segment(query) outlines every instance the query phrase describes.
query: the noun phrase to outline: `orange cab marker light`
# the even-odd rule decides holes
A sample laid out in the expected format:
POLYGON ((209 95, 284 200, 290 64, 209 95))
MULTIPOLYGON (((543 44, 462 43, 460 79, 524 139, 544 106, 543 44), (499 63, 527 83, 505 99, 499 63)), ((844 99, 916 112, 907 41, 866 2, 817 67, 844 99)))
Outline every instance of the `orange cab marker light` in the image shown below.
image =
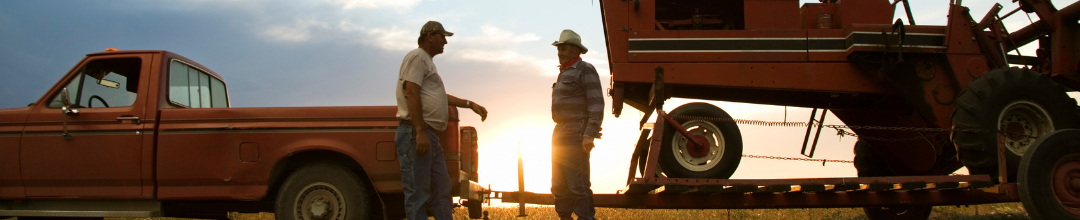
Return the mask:
POLYGON ((107 48, 106 51, 118 51, 118 49, 116 48, 107 48))

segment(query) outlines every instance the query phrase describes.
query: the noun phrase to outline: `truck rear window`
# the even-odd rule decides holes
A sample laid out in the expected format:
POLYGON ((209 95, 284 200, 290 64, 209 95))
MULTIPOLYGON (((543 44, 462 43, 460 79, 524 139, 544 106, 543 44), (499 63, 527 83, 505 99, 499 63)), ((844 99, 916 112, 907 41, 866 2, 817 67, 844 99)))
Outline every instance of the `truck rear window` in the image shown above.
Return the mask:
POLYGON ((220 80, 198 69, 178 60, 174 60, 170 63, 169 80, 169 101, 173 104, 189 108, 228 108, 227 93, 224 83, 220 80))

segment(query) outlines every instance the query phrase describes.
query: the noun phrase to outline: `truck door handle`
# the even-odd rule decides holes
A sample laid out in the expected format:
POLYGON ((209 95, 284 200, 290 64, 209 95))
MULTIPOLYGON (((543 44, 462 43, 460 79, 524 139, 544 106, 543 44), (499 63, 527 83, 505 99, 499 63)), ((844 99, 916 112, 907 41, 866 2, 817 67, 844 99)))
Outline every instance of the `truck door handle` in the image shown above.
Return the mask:
POLYGON ((119 122, 121 122, 124 120, 131 120, 133 124, 140 124, 140 119, 139 117, 125 116, 120 116, 122 117, 118 117, 115 119, 119 122))

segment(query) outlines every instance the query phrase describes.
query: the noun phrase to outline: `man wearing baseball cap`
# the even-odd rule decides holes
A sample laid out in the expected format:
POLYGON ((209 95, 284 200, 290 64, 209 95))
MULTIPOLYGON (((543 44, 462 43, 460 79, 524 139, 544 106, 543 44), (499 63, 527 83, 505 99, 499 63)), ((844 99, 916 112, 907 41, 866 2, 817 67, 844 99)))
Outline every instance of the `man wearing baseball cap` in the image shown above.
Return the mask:
POLYGON ((419 47, 409 52, 404 58, 401 65, 395 91, 398 109, 396 116, 401 119, 395 137, 396 149, 400 165, 405 198, 405 208, 407 219, 427 219, 428 214, 425 210, 426 204, 436 219, 452 219, 452 210, 451 185, 440 140, 447 127, 449 106, 469 108, 480 116, 482 121, 486 120, 487 112, 485 108, 474 102, 446 94, 441 77, 432 59, 435 55, 443 53, 444 46, 447 42, 446 37, 453 36, 452 32, 447 32, 439 22, 429 21, 422 27, 418 41, 419 47))
POLYGON ((553 85, 551 112, 553 120, 556 124, 552 139, 552 186, 551 191, 555 198, 555 209, 560 219, 572 219, 571 213, 576 214, 578 219, 595 220, 595 213, 590 178, 590 152, 595 147, 594 139, 599 138, 605 105, 599 76, 594 66, 581 60, 580 55, 589 51, 581 42, 581 37, 572 30, 567 29, 562 31, 559 40, 551 44, 557 47, 560 73, 553 85))

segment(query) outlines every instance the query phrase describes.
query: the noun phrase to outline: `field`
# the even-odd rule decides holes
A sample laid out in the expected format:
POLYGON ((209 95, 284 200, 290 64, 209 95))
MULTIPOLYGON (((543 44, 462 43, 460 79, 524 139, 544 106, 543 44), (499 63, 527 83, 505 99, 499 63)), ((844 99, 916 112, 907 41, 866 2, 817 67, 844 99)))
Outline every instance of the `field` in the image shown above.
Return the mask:
MULTIPOLYGON (((637 209, 597 208, 597 219, 724 219, 741 220, 772 219, 814 220, 818 219, 843 220, 857 220, 866 219, 861 208, 806 209, 765 209, 743 210, 661 210, 637 209)), ((1012 220, 1029 219, 1020 203, 1000 203, 957 207, 947 206, 935 207, 929 219, 984 220, 1012 220)), ((538 219, 557 219, 552 206, 531 205, 526 207, 526 217, 518 217, 519 207, 485 207, 485 211, 489 211, 489 219, 533 220, 538 219)), ((275 216, 271 213, 232 213, 232 220, 272 220, 275 216)), ((467 212, 464 207, 454 209, 454 219, 464 220, 468 219, 467 212)), ((175 220, 178 218, 105 218, 109 220, 175 220)), ((3 220, 16 220, 11 218, 3 220)))
MULTIPOLYGON (((805 209, 767 209, 741 210, 662 210, 632 209, 598 208, 596 218, 601 219, 731 219, 735 220, 768 219, 828 219, 849 220, 866 219, 861 208, 805 209)), ((935 207, 930 219, 985 220, 992 219, 998 220, 1009 219, 1029 219, 1020 203, 1001 203, 997 204, 974 205, 965 207, 935 207)), ((525 220, 538 219, 557 219, 552 206, 526 206, 527 217, 521 218, 516 217, 520 210, 516 207, 497 207, 485 208, 489 213, 490 219, 521 219, 525 220)), ((455 211, 455 219, 467 219, 466 209, 458 207, 455 211)))
MULTIPOLYGON (((856 220, 866 219, 861 208, 805 209, 780 209, 728 210, 659 210, 637 209, 597 208, 597 219, 704 219, 761 220, 786 219, 801 220, 805 219, 856 220)), ((1029 219, 1020 203, 1001 203, 997 204, 974 205, 965 207, 940 206, 934 208, 930 219, 985 220, 1012 220, 1029 219)), ((522 220, 547 219, 557 219, 552 206, 531 205, 526 207, 527 217, 517 217, 519 211, 518 207, 484 207, 489 213, 489 219, 499 220, 503 219, 522 220)), ((236 214, 233 220, 264 220, 273 219, 273 214, 269 213, 236 214)), ((454 209, 454 219, 464 220, 469 218, 464 207, 454 209)))

